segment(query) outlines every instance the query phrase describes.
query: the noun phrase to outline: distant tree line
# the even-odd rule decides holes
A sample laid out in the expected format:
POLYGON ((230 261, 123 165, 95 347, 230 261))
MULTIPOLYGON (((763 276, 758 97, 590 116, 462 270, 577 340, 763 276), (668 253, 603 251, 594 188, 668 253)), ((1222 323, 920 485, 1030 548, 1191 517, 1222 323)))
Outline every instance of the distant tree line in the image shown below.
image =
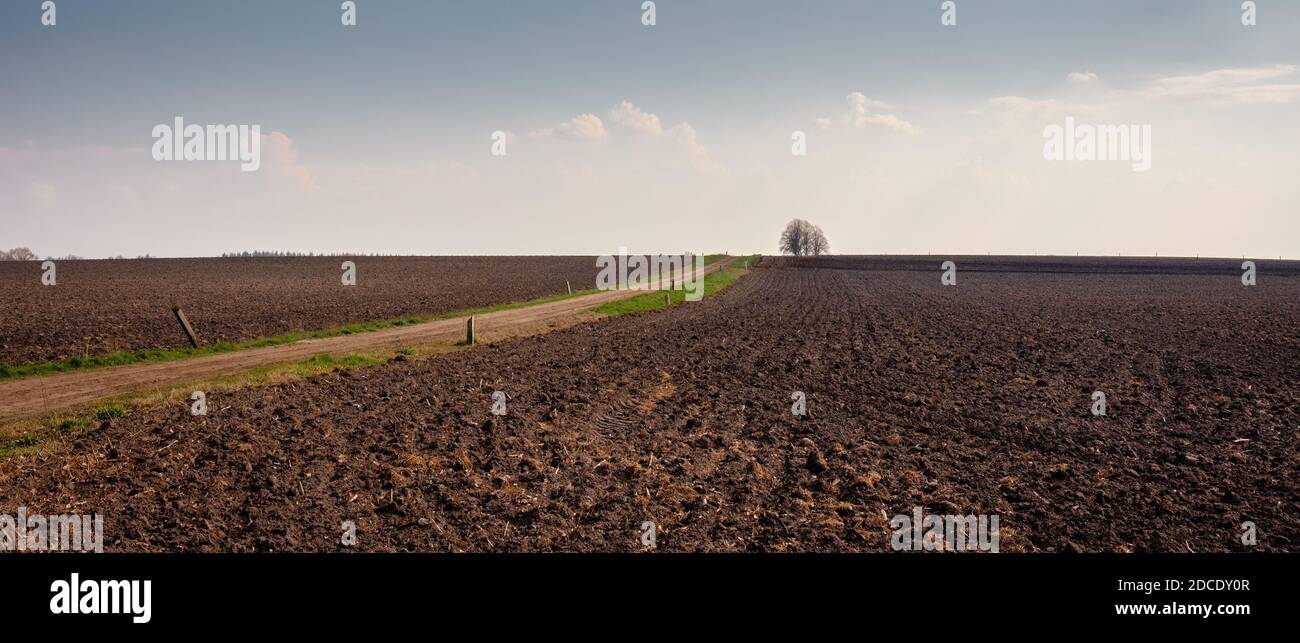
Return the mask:
POLYGON ((256 250, 252 251, 226 252, 221 255, 222 258, 241 258, 264 257, 308 257, 315 256, 315 253, 304 253, 289 251, 277 251, 256 250))
POLYGON ((246 258, 269 257, 327 257, 350 256, 367 256, 371 257, 390 256, 403 256, 396 254, 370 253, 326 253, 258 250, 252 251, 228 252, 221 254, 221 258, 246 258))
POLYGON ((38 259, 37 255, 27 247, 18 247, 7 251, 0 250, 0 261, 30 261, 38 259))
MULTIPOLYGON (((36 253, 26 247, 19 247, 6 251, 0 249, 0 261, 34 261, 40 259, 36 253)), ((54 260, 58 261, 69 260, 83 260, 84 257, 74 254, 69 254, 64 256, 46 256, 45 260, 54 260)), ((118 254, 118 256, 109 258, 120 259, 126 258, 118 254)), ((151 258, 148 254, 136 258, 151 258)))

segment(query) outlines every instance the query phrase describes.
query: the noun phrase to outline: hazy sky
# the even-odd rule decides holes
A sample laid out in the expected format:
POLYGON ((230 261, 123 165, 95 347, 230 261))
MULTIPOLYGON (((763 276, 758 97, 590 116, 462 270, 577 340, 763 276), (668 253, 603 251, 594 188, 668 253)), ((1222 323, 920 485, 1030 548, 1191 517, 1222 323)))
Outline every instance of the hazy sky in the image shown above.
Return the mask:
POLYGON ((641 25, 641 0, 358 1, 358 26, 343 27, 339 0, 226 1, 56 0, 57 25, 41 26, 41 0, 7 0, 0 22, 0 247, 29 246, 39 254, 194 256, 249 249, 457 254, 601 254, 617 250, 773 251, 783 223, 799 216, 822 226, 835 252, 1300 255, 1300 2, 1258 0, 1257 26, 1242 26, 1240 0, 1072 1, 956 0, 957 26, 940 25, 940 1, 788 1, 658 0, 656 26, 641 25), (192 124, 259 124, 263 133, 261 170, 241 173, 237 162, 160 162, 152 159, 153 128, 179 116, 192 124), (1123 161, 1047 161, 1042 130, 1069 117, 1081 123, 1151 126, 1152 169, 1138 173, 1123 161), (506 157, 490 155, 495 130, 509 132, 506 157), (794 131, 807 134, 807 156, 790 154, 794 131))

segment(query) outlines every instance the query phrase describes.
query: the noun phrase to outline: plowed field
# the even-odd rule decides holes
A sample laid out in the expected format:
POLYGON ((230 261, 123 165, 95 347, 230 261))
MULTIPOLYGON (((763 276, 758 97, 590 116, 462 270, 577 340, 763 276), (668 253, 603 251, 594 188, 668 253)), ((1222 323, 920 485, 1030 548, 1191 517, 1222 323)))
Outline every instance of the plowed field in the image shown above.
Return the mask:
POLYGON ((1002 551, 1294 551, 1300 541, 1300 377, 1300 279, 1261 265, 1259 286, 1243 287, 1230 261, 1206 271, 1174 261, 1154 271, 1066 270, 1010 261, 1008 267, 961 271, 956 287, 940 286, 938 259, 912 270, 860 260, 784 261, 769 258, 725 292, 662 312, 623 317, 425 360, 338 372, 302 382, 212 396, 207 417, 191 417, 187 407, 148 409, 68 437, 61 449, 0 460, 0 507, 28 506, 29 513, 103 512, 110 551, 343 551, 341 523, 355 521, 358 550, 639 551, 642 522, 656 523, 658 551, 890 551, 890 517, 921 507, 933 514, 999 514, 1002 551), (1243 521, 1256 523, 1260 541, 1252 549, 1239 541, 1243 521), (1107 393, 1108 415, 1090 413, 1094 390, 1107 393), (808 415, 791 414, 793 391, 807 393, 808 415), (495 390, 508 394, 506 416, 490 413, 495 390))

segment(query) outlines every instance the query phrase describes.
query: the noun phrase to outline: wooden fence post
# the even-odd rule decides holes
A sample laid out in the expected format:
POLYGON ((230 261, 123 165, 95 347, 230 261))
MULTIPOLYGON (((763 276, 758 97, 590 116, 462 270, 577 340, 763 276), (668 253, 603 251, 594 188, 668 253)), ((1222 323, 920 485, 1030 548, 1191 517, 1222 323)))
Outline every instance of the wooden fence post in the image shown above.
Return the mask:
POLYGON ((466 345, 474 346, 475 340, 475 320, 473 316, 470 316, 467 321, 466 332, 466 345))
POLYGON ((197 336, 190 323, 181 309, 178 305, 173 305, 172 310, 193 347, 199 349, 199 342, 197 336))

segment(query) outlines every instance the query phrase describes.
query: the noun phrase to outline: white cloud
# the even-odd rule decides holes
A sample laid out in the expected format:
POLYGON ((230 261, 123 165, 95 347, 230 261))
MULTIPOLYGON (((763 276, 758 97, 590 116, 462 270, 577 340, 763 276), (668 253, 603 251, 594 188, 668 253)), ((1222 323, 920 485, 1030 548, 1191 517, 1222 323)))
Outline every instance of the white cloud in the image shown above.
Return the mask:
POLYGON ((1149 100, 1192 101, 1203 101, 1218 105, 1275 103, 1288 103, 1300 98, 1300 83, 1290 82, 1268 82, 1295 75, 1296 65, 1287 64, 1244 68, 1221 69, 1192 75, 1174 76, 1157 79, 1141 93, 1149 100))
POLYGON ((866 114, 855 117, 853 121, 853 125, 858 128, 864 128, 868 126, 880 126, 892 130, 904 133, 914 133, 915 129, 912 124, 892 114, 866 114))
POLYGON ((986 102, 991 114, 1001 118, 1058 119, 1063 115, 1096 116, 1106 113, 1133 113, 1164 104, 1177 103, 1189 106, 1193 103, 1216 107, 1235 105, 1290 103, 1300 98, 1300 83, 1274 82, 1295 74, 1297 67, 1293 65, 1275 65, 1259 67, 1220 69, 1195 74, 1157 78, 1129 89, 1106 89, 1098 85, 1098 75, 1093 72, 1071 72, 1066 77, 1076 87, 1087 86, 1089 93, 1079 93, 1063 89, 1064 98, 1034 98, 1014 95, 995 97, 986 102))
POLYGON ((1055 99, 1036 99, 1013 95, 1008 95, 988 99, 987 104, 992 111, 1000 113, 1026 114, 1050 110, 1054 111, 1060 109, 1064 104, 1055 99))
MULTIPOLYGON (((874 126, 898 132, 911 134, 916 132, 915 125, 891 113, 877 113, 877 110, 894 108, 892 104, 883 101, 872 99, 859 92, 853 92, 847 96, 848 111, 839 118, 840 125, 861 129, 874 126)), ((814 120, 819 129, 830 129, 833 123, 832 119, 825 117, 814 120)))
POLYGON ((609 116, 611 122, 628 128, 640 133, 651 136, 661 136, 664 130, 661 121, 657 115, 643 111, 628 101, 624 100, 610 109, 609 116))
POLYGON ((625 100, 610 108, 609 117, 611 122, 652 140, 668 140, 684 154, 687 165, 700 172, 709 173, 721 171, 722 167, 715 162, 707 148, 699 141, 697 132, 689 123, 683 122, 665 129, 659 116, 653 113, 644 111, 629 101, 625 100))
POLYGON ((687 162, 696 170, 707 173, 721 171, 721 167, 713 161, 709 152, 699 141, 695 129, 687 123, 682 123, 670 128, 667 132, 668 137, 686 154, 687 162))
POLYGON ((574 141, 603 141, 607 139, 608 133, 603 122, 595 114, 585 113, 579 115, 552 128, 546 128, 529 133, 530 138, 538 139, 553 138, 574 141))
POLYGON ((847 97, 852 113, 865 113, 869 110, 891 109, 895 106, 886 102, 869 98, 859 92, 853 92, 847 97))
POLYGON ((1100 109, 1099 105, 1077 102, 1068 102, 1052 98, 1040 99, 1013 95, 990 98, 986 103, 988 115, 1001 121, 1027 122, 1056 121, 1068 115, 1079 117, 1095 117, 1100 109))
POLYGON ((299 154, 291 138, 279 131, 273 131, 267 135, 262 135, 261 147, 264 162, 271 175, 288 177, 299 183, 304 188, 313 189, 317 187, 309 170, 298 161, 299 154))

